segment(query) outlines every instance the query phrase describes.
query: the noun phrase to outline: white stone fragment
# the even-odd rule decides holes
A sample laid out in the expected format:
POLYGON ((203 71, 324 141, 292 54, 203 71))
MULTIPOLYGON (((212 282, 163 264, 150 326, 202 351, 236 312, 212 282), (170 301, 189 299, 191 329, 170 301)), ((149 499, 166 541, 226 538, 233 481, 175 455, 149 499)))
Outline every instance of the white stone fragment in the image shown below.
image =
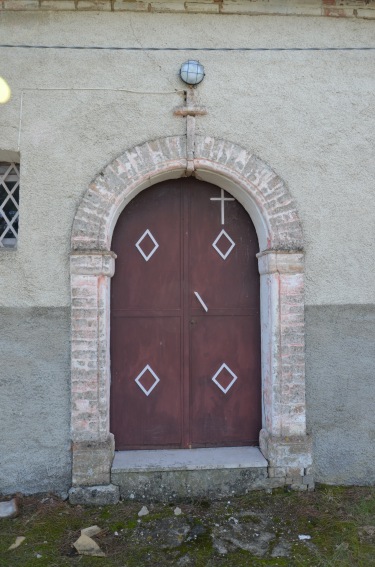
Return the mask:
POLYGON ((85 535, 89 537, 92 537, 96 535, 102 531, 102 530, 99 526, 95 525, 82 529, 81 531, 81 535, 85 535))
POLYGON ((8 550, 12 550, 18 548, 21 544, 26 538, 23 536, 19 536, 17 537, 16 538, 15 543, 12 544, 8 549, 8 550))
POLYGON ((149 514, 149 511, 147 507, 145 506, 144 505, 138 513, 139 518, 140 517, 145 516, 149 514))
POLYGON ((309 540, 312 538, 310 537, 312 536, 308 535, 300 534, 302 535, 298 535, 299 540, 309 540))
POLYGON ((99 557, 105 557, 105 554, 100 548, 96 542, 86 535, 81 535, 76 541, 73 545, 79 554, 82 555, 92 556, 99 557))
POLYGON ((18 515, 18 508, 17 504, 16 499, 13 499, 9 501, 0 502, 0 518, 10 518, 14 517, 18 515))
POLYGON ((178 516, 182 514, 182 510, 178 507, 177 506, 174 510, 174 515, 177 516, 178 516))

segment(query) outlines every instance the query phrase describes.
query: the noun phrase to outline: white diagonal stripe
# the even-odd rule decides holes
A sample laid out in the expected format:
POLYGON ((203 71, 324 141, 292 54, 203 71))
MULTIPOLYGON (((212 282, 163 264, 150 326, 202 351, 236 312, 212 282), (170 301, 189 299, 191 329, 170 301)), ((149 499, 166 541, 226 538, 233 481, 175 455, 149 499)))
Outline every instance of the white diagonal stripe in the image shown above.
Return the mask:
POLYGON ((194 293, 198 300, 201 304, 203 308, 206 312, 208 312, 208 308, 204 301, 203 300, 200 296, 198 292, 194 291, 194 293))

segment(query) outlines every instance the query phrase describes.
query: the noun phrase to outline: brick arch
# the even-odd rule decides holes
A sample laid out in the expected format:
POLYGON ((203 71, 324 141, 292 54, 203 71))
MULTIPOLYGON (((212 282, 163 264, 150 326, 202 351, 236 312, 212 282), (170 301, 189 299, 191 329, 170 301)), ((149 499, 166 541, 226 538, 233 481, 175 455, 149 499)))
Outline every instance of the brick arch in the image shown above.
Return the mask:
MULTIPOLYGON (((257 157, 243 148, 230 142, 209 137, 197 136, 195 142, 194 163, 195 175, 199 178, 208 180, 229 190, 247 209, 256 227, 261 250, 303 250, 303 239, 301 225, 294 201, 282 179, 266 164, 257 157)), ((141 190, 164 179, 184 176, 187 167, 186 154, 186 137, 177 136, 160 139, 140 145, 126 151, 107 166, 103 170, 93 181, 84 195, 75 217, 72 234, 72 250, 110 250, 112 233, 119 215, 128 202, 141 190)))
POLYGON ((217 185, 230 192, 240 201, 251 217, 257 231, 260 248, 258 256, 261 288, 262 380, 262 428, 259 441, 260 449, 269 462, 269 486, 280 486, 288 482, 303 488, 310 477, 311 457, 311 442, 306 433, 304 322, 304 265, 302 229, 295 204, 285 184, 270 167, 245 149, 227 141, 196 135, 193 164, 187 161, 186 137, 163 138, 134 147, 113 161, 95 178, 82 198, 73 223, 71 262, 72 335, 71 348, 71 426, 73 459, 71 500, 75 501, 91 486, 106 486, 116 499, 116 487, 110 485, 111 465, 114 453, 114 441, 109 429, 110 352, 110 280, 115 270, 115 256, 111 251, 112 234, 118 218, 127 203, 144 189, 160 181, 181 177, 193 172, 196 177, 217 185))

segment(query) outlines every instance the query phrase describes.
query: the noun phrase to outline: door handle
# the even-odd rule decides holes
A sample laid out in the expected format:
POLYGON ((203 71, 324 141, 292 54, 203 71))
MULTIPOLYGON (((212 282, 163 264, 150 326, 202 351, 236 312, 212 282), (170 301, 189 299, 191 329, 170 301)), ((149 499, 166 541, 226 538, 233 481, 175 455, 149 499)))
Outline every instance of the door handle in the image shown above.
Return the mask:
POLYGON ((201 305, 206 312, 208 312, 208 308, 204 301, 203 300, 200 296, 198 292, 194 291, 194 293, 201 305))

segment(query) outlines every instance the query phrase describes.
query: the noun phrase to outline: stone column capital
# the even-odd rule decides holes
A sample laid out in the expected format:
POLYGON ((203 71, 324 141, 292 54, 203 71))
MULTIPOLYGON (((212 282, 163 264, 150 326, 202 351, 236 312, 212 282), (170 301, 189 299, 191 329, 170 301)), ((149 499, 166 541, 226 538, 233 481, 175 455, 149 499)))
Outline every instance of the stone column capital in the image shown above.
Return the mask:
POLYGON ((113 277, 114 273, 116 253, 109 251, 86 251, 72 252, 70 258, 71 274, 80 275, 92 275, 113 277))
POLYGON ((268 250, 257 253, 259 272, 261 275, 266 274, 278 273, 283 274, 290 274, 303 273, 304 269, 304 255, 303 251, 268 250))

